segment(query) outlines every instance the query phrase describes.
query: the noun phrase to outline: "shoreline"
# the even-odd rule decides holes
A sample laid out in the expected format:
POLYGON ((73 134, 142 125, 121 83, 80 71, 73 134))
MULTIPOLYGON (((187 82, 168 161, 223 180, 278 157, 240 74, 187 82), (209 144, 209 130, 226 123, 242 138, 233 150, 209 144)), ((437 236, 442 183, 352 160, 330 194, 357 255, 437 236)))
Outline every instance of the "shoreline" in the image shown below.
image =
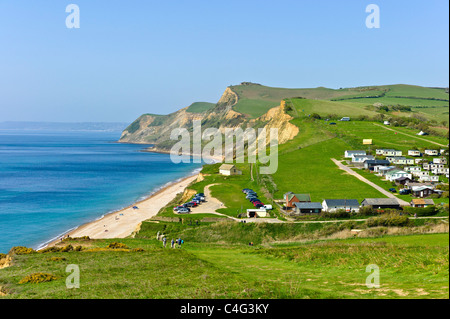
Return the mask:
POLYGON ((194 173, 189 175, 168 183, 147 197, 134 203, 129 206, 119 210, 108 213, 97 219, 68 230, 55 238, 41 244, 37 250, 41 250, 55 245, 61 242, 61 239, 69 236, 73 238, 79 237, 88 236, 92 239, 102 239, 125 238, 133 234, 138 228, 142 222, 156 216, 160 210, 176 197, 177 194, 184 192, 188 185, 198 178, 199 173, 196 169, 194 173), (135 205, 139 209, 134 209, 135 205))

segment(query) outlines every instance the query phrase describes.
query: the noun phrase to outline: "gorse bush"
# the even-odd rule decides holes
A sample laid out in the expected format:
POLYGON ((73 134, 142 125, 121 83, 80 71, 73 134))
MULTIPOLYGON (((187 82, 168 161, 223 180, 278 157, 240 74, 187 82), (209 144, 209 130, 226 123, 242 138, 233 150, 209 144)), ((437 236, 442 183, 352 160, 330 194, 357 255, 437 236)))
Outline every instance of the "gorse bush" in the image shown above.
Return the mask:
POLYGON ((9 253, 10 255, 13 254, 20 255, 31 254, 37 252, 34 249, 21 246, 16 246, 11 249, 9 253))
POLYGON ((20 284, 31 283, 35 284, 38 283, 49 282, 57 279, 57 277, 51 274, 45 273, 34 273, 29 275, 28 275, 20 280, 19 283, 20 284))
POLYGON ((123 244, 124 243, 112 242, 114 243, 110 243, 107 247, 107 248, 116 249, 129 249, 127 245, 123 244))

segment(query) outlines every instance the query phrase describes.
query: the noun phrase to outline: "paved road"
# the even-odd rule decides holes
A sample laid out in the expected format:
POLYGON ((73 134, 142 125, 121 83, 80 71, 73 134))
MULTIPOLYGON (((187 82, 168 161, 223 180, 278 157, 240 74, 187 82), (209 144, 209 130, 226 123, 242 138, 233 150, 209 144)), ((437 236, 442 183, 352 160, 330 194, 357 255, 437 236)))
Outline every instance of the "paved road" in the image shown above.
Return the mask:
POLYGON ((381 187, 368 180, 348 167, 344 165, 339 161, 335 159, 330 159, 341 169, 345 171, 351 175, 354 176, 360 180, 371 186, 383 194, 390 198, 393 198, 399 201, 401 206, 409 206, 411 205, 407 202, 403 200, 396 197, 396 196, 389 192, 385 190, 381 187))

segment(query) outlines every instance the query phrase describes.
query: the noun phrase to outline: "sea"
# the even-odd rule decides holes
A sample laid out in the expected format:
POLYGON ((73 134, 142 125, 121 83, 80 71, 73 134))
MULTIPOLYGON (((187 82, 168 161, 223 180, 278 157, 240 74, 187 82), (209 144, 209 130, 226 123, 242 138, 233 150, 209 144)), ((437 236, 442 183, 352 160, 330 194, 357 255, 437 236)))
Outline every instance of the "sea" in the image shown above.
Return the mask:
POLYGON ((13 246, 24 246, 36 249, 44 247, 47 243, 84 224, 100 218, 106 214, 119 210, 148 197, 162 188, 199 171, 202 164, 194 163, 173 163, 168 154, 151 153, 142 151, 150 145, 123 144, 115 142, 120 138, 121 131, 40 131, 0 130, 0 253, 7 253, 13 246))

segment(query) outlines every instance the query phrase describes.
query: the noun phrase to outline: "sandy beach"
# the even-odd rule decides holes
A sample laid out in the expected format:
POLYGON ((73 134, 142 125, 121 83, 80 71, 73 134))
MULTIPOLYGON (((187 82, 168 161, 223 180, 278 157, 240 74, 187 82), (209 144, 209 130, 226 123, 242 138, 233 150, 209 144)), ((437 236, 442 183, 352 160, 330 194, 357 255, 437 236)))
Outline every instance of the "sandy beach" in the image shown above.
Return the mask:
MULTIPOLYGON (((185 178, 166 187, 160 190, 148 198, 119 211, 111 213, 98 220, 85 224, 70 232, 64 235, 64 237, 68 235, 73 238, 87 236, 93 239, 120 238, 124 238, 132 234, 142 222, 156 215, 159 211, 162 208, 175 198, 177 194, 184 192, 185 188, 192 182, 197 179, 198 175, 194 175, 185 178), (134 210, 135 205, 138 209, 134 210)), ((60 242, 60 238, 45 246, 48 247, 60 242)))

